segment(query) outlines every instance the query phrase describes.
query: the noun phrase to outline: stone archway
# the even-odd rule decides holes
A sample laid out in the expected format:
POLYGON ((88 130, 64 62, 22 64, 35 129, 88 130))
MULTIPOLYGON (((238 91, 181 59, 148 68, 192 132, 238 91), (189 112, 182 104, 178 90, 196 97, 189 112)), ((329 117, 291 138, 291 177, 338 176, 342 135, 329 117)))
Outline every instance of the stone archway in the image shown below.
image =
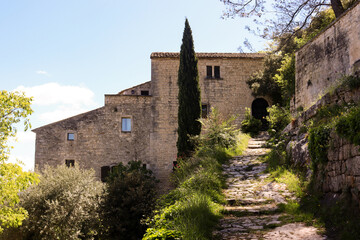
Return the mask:
POLYGON ((262 130, 266 130, 268 127, 268 123, 265 117, 268 116, 267 107, 269 107, 269 105, 267 101, 263 98, 256 98, 252 103, 251 108, 252 116, 257 119, 260 119, 262 122, 263 123, 262 130))

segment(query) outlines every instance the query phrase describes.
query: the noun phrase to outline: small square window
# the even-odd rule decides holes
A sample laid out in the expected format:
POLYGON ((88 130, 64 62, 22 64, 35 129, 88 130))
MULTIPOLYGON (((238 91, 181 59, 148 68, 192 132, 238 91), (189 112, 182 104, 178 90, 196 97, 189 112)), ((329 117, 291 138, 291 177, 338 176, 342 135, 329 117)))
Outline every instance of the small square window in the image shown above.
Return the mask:
POLYGON ((75 161, 73 160, 65 160, 65 163, 67 167, 74 167, 74 165, 75 161))
POLYGON ((214 66, 214 77, 219 79, 220 77, 220 66, 214 66))
POLYGON ((206 77, 208 78, 212 78, 212 66, 206 66, 207 73, 206 77))
POLYGON ((150 95, 149 94, 149 91, 147 90, 141 90, 141 95, 146 96, 150 95))
POLYGON ((122 118, 122 132, 131 132, 131 118, 122 118))
POLYGON ((67 140, 70 141, 74 141, 75 139, 75 134, 73 133, 68 133, 67 136, 67 140))

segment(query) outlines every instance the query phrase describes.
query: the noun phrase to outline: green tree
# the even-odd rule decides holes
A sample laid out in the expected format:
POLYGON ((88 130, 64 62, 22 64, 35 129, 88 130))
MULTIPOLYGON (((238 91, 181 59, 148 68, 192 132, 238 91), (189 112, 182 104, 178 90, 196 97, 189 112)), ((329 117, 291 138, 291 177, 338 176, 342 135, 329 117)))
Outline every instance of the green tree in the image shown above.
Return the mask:
POLYGON ((327 8, 326 10, 319 12, 312 20, 310 24, 307 28, 298 32, 292 38, 290 33, 284 34, 273 40, 270 50, 269 50, 264 62, 264 69, 253 75, 247 82, 254 96, 267 96, 272 99, 272 103, 289 108, 290 101, 295 92, 295 51, 302 47, 304 45, 330 24, 335 18, 333 11, 327 8))
POLYGON ((186 18, 180 54, 180 62, 178 74, 178 81, 179 91, 178 98, 179 102, 178 115, 178 138, 177 142, 178 156, 190 156, 195 148, 194 143, 189 140, 189 136, 199 135, 201 131, 201 123, 198 121, 201 116, 201 100, 199 82, 197 59, 195 54, 191 28, 187 19, 186 18))
POLYGON ((105 192, 100 211, 102 220, 103 227, 102 239, 120 239, 132 240, 141 239, 147 227, 141 222, 144 218, 148 217, 153 209, 155 202, 156 190, 156 180, 150 171, 143 167, 141 162, 137 161, 131 161, 126 165, 120 164, 113 168, 111 176, 107 180, 105 192))
POLYGON ((255 0, 219 0, 227 6, 227 10, 223 13, 225 17, 233 17, 237 16, 254 18, 254 20, 258 25, 257 31, 262 37, 274 39, 286 33, 290 33, 291 37, 296 35, 296 33, 308 27, 311 19, 317 15, 326 8, 331 8, 337 18, 348 8, 359 1, 357 0, 281 0, 277 1, 255 0))
POLYGON ((81 239, 91 239, 98 234, 100 224, 98 210, 103 190, 103 184, 95 178, 94 170, 85 170, 78 167, 68 167, 62 165, 57 167, 46 167, 43 171, 38 185, 32 186, 21 194, 21 205, 29 212, 29 217, 20 228, 23 238, 28 240, 37 239, 49 240, 58 239, 78 240, 81 239))
POLYGON ((32 184, 38 182, 37 174, 29 172, 24 172, 18 164, 5 162, 8 160, 10 147, 8 144, 9 137, 15 137, 17 130, 14 124, 18 123, 22 120, 24 121, 25 131, 31 126, 28 117, 32 112, 30 105, 32 100, 33 99, 25 97, 24 93, 14 92, 8 92, 3 89, 0 93, 0 232, 9 227, 17 227, 21 225, 23 221, 28 215, 26 210, 19 206, 19 198, 18 193, 24 190, 32 184))

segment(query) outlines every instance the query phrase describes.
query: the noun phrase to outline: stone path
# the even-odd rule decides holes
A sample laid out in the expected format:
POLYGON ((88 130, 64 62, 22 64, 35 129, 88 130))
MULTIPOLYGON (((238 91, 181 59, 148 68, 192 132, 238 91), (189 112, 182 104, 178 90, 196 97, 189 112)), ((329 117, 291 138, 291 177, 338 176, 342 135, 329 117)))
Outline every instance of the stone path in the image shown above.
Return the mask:
POLYGON ((326 238, 317 234, 317 228, 306 226, 301 223, 282 224, 281 217, 285 215, 279 212, 277 205, 280 203, 285 203, 287 199, 294 198, 290 192, 286 189, 286 185, 268 181, 269 174, 263 173, 266 168, 266 164, 258 160, 258 157, 264 155, 269 150, 262 147, 267 139, 264 137, 250 139, 248 147, 242 156, 234 157, 228 164, 223 166, 227 179, 228 189, 223 190, 228 201, 225 207, 225 216, 220 222, 218 228, 214 233, 215 239, 231 240, 242 239, 252 239, 283 240, 287 239, 318 240, 326 238))

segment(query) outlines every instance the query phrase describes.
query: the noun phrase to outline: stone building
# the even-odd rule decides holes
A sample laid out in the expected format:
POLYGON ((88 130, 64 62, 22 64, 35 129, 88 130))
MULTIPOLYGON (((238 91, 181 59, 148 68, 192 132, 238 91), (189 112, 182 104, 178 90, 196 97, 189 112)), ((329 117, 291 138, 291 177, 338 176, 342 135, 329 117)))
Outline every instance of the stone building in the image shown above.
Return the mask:
MULTIPOLYGON (((120 162, 126 163, 131 160, 138 160, 154 172, 157 178, 165 184, 172 170, 176 157, 178 94, 177 78, 179 63, 179 53, 164 53, 156 52, 151 54, 151 81, 139 85, 112 95, 105 95, 105 105, 97 109, 35 129, 36 141, 35 166, 40 170, 46 165, 53 165, 66 164, 70 166, 76 164, 82 167, 95 169, 98 178, 104 178, 112 167, 120 162)), ((245 81, 255 72, 263 68, 263 54, 234 53, 197 53, 203 117, 207 115, 211 107, 217 107, 224 116, 238 114, 237 125, 243 119, 246 107, 253 108, 254 113, 261 113, 268 104, 264 98, 254 99, 245 81)))

